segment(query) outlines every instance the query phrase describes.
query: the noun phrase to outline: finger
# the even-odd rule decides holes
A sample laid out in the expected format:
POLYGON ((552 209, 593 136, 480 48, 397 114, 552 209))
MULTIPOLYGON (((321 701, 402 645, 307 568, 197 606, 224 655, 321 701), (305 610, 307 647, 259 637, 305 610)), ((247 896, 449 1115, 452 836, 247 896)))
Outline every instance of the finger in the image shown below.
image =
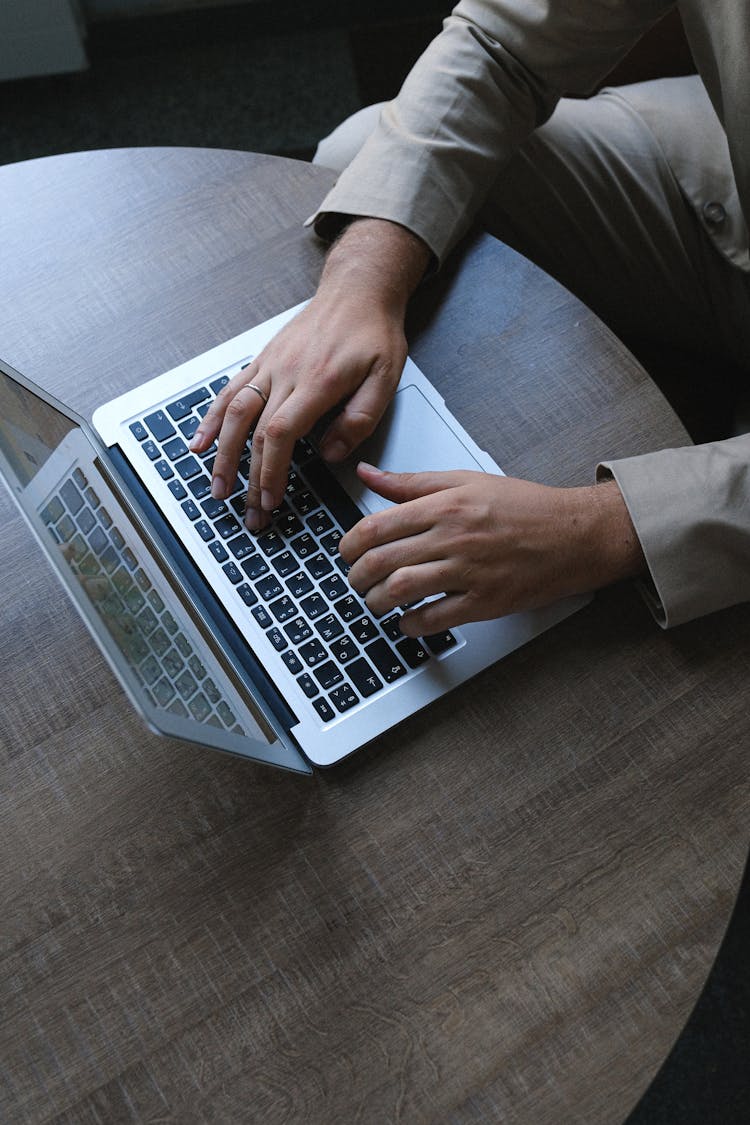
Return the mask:
POLYGON ((253 481, 260 492, 260 503, 263 510, 269 511, 278 506, 283 499, 296 441, 310 432, 318 418, 335 404, 329 401, 330 390, 325 389, 322 394, 309 394, 296 389, 274 410, 268 409, 254 438, 251 464, 253 481))
POLYGON ((479 618, 470 598, 464 593, 449 593, 443 597, 404 613, 400 620, 401 631, 408 637, 427 637, 479 618))
POLYGON ((191 451, 202 452, 215 440, 220 431, 228 406, 240 390, 253 380, 254 376, 258 374, 258 362, 257 358, 241 369, 222 389, 212 403, 198 427, 189 445, 191 451))
POLYGON ((471 474, 461 470, 443 472, 439 471, 412 473, 394 473, 382 470, 365 462, 360 462, 357 467, 358 476, 370 488, 385 498, 397 503, 426 496, 464 483, 467 476, 471 474))
POLYGON ((368 590, 365 600, 368 607, 373 613, 379 616, 397 607, 421 601, 426 598, 454 589, 457 578, 452 567, 444 559, 419 564, 401 567, 390 574, 383 580, 368 590))
POLYGON ((249 432, 254 426, 264 407, 263 399, 251 388, 246 385, 239 389, 227 406, 218 439, 218 446, 212 473, 212 496, 221 499, 226 497, 228 484, 235 479, 240 459, 245 449, 249 432))
POLYGON ((384 372, 373 371, 351 397, 323 435, 320 445, 321 455, 327 460, 336 462, 342 460, 373 432, 392 399, 397 381, 384 372))
MULTIPOLYGON (((429 531, 435 522, 431 504, 425 499, 420 499, 366 516, 344 535, 339 544, 339 550, 344 560, 352 566, 364 557, 373 556, 368 562, 371 567, 376 567, 379 556, 376 552, 381 551, 385 545, 398 543, 402 551, 408 550, 405 545, 408 541, 429 531)), ((386 567, 390 565, 391 570, 406 560, 406 556, 392 551, 382 556, 386 567)))

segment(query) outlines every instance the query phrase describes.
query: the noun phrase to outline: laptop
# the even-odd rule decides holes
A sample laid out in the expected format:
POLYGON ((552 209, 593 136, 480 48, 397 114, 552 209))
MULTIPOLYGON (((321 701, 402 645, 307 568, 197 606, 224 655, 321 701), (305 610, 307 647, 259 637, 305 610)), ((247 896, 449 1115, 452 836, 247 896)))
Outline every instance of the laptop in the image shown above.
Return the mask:
POLYGON ((470 437, 411 359, 407 361, 394 399, 377 431, 346 464, 330 467, 317 455, 314 439, 298 441, 284 500, 268 528, 250 534, 243 523, 250 440, 230 496, 221 502, 210 497, 210 473, 215 447, 200 456, 189 452, 188 443, 214 396, 302 306, 296 306, 96 409, 92 425, 0 361, 0 472, 49 561, 139 715, 154 732, 300 773, 333 765, 579 608, 588 599, 572 598, 538 610, 466 625, 418 640, 403 637, 398 626, 401 609, 376 618, 347 582, 347 568, 337 549, 340 538, 362 515, 387 505, 355 476, 360 457, 392 472, 466 468, 500 475, 500 468, 470 437))

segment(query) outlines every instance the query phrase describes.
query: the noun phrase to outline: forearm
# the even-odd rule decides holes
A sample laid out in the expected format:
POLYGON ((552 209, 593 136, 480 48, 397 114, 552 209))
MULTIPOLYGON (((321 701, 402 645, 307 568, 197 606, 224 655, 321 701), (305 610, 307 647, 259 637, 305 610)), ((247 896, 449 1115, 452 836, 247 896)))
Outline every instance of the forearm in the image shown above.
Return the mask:
POLYGON ((319 294, 334 300, 362 299, 374 303, 387 314, 403 319, 409 299, 424 275, 430 260, 430 251, 421 239, 403 226, 386 220, 362 218, 356 220, 346 227, 329 251, 320 281, 319 294))

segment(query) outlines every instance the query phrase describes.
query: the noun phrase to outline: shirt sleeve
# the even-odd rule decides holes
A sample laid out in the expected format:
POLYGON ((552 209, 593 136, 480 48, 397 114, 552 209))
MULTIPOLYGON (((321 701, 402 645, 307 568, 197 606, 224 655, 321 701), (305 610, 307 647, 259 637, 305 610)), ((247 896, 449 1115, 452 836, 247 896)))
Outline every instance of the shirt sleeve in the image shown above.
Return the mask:
POLYGON ((750 599, 750 434, 713 443, 665 450, 599 465, 598 478, 614 477, 620 487, 646 558, 650 578, 641 589, 656 619, 666 628, 750 599))
POLYGON ((342 216, 365 216, 392 220, 410 229, 427 243, 439 263, 463 234, 500 171, 534 129, 548 119, 562 94, 587 94, 637 40, 673 3, 663 0, 462 0, 409 74, 397 98, 385 106, 376 130, 327 196, 313 220, 316 231, 326 238, 342 226, 342 216))

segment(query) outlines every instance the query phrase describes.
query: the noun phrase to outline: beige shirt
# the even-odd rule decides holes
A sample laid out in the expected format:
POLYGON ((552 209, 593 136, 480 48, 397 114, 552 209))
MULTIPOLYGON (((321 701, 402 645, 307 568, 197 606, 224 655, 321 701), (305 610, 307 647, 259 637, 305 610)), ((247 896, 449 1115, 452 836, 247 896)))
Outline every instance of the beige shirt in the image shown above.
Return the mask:
MULTIPOLYGON (((589 93, 652 24, 675 4, 658 0, 461 0, 437 37, 411 71, 397 99, 384 108, 378 128, 320 206, 315 228, 327 235, 343 215, 367 215, 396 221, 419 234, 440 262, 466 230, 490 186, 530 133, 550 116, 561 95, 589 93)), ((750 598, 750 436, 710 445, 662 452, 608 464, 624 495, 651 570, 651 606, 662 624, 671 625, 750 598)), ((705 89, 698 109, 647 103, 638 107, 658 139, 686 198, 700 211, 709 197, 723 205, 727 219, 709 231, 719 251, 740 271, 750 272, 746 216, 750 215, 750 4, 745 0, 679 0, 677 5, 705 89)))

